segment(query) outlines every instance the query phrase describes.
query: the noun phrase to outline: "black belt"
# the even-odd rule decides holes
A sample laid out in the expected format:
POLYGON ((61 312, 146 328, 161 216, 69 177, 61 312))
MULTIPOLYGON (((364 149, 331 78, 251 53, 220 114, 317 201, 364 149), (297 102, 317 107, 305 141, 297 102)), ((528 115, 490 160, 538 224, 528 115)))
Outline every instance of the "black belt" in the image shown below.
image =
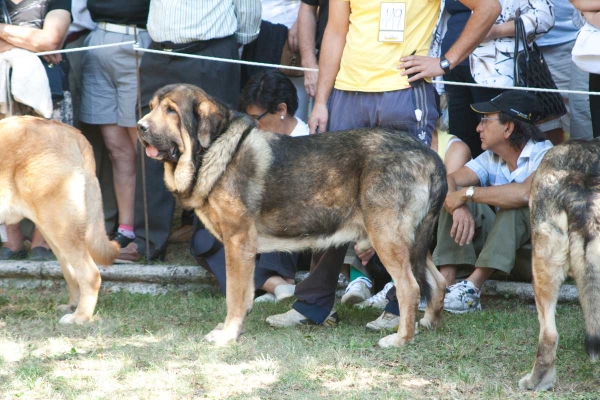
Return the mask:
POLYGON ((207 40, 201 41, 197 41, 179 44, 167 41, 163 42, 152 42, 150 47, 156 49, 169 52, 187 53, 190 54, 199 52, 209 47, 210 46, 222 41, 230 40, 234 36, 232 35, 227 37, 207 40))
POLYGON ((90 30, 86 29, 80 31, 74 32, 68 35, 65 40, 65 44, 67 44, 72 42, 89 33, 90 33, 90 30))

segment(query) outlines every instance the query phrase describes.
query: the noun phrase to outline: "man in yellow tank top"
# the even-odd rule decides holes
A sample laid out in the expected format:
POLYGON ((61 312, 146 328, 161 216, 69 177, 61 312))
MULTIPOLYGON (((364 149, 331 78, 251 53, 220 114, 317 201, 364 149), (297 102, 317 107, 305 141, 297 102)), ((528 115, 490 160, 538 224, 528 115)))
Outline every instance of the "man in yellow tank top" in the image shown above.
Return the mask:
POLYGON ((437 116, 432 85, 428 82, 431 77, 442 75, 469 55, 484 37, 494 22, 493 18, 499 14, 500 6, 496 0, 461 0, 473 13, 463 33, 452 48, 440 58, 427 57, 440 8, 440 0, 331 0, 328 24, 324 36, 321 52, 317 90, 314 108, 309 121, 311 133, 366 127, 386 127, 405 131, 429 145, 437 116), (329 112, 326 104, 331 94, 329 112))
MULTIPOLYGON (((473 11, 463 33, 452 48, 440 59, 427 56, 440 9, 440 0, 330 0, 328 20, 320 50, 318 79, 314 107, 309 120, 310 133, 369 127, 382 127, 406 132, 429 146, 433 130, 438 117, 434 89, 428 78, 444 74, 469 55, 484 38, 500 13, 500 6, 497 0, 459 0, 473 11)), ((334 307, 336 284, 347 246, 313 254, 311 273, 307 279, 296 286, 295 296, 298 300, 287 313, 271 316, 266 321, 273 326, 291 326, 309 323, 331 325, 338 323, 334 307)))

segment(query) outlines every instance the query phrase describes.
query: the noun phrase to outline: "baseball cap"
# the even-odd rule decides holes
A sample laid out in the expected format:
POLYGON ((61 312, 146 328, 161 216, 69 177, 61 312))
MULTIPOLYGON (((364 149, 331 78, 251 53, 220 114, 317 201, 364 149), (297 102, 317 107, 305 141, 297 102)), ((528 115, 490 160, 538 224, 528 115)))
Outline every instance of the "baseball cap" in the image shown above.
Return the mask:
POLYGON ((491 113, 502 112, 526 123, 533 123, 537 120, 541 110, 541 106, 535 95, 526 91, 516 90, 508 90, 495 97, 491 101, 472 104, 471 107, 475 112, 483 114, 491 113))

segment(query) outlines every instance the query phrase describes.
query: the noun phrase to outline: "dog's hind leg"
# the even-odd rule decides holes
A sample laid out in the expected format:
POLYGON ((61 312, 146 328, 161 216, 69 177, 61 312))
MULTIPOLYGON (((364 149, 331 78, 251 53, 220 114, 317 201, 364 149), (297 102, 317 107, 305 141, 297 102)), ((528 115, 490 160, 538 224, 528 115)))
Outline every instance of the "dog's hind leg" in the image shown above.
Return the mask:
POLYGON ((233 232, 223 232, 223 238, 226 260, 226 292, 227 314, 224 325, 219 324, 215 329, 205 336, 205 340, 223 346, 236 341, 242 332, 246 316, 252 309, 254 294, 254 274, 257 245, 257 236, 255 228, 253 227, 233 232))
POLYGON ((59 306, 61 310, 69 312, 74 310, 74 312, 64 315, 59 322, 66 324, 72 323, 81 324, 92 320, 101 281, 100 273, 87 249, 84 237, 85 223, 78 222, 76 212, 74 211, 73 218, 69 221, 60 220, 60 216, 52 215, 44 221, 37 222, 38 227, 58 257, 69 291, 69 303, 65 306, 59 306), (52 229, 44 229, 52 223, 52 229))
MULTIPOLYGON (((559 290, 566 277, 569 266, 569 243, 567 217, 564 212, 550 220, 536 224, 535 214, 532 214, 532 256, 533 286, 540 327, 538 348, 536 357, 532 371, 519 381, 520 389, 537 390, 547 390, 552 388, 556 381, 555 360, 558 341, 558 334, 555 321, 555 313, 559 290)), ((575 254, 571 253, 571 263, 580 262, 580 256, 573 258, 575 254)), ((583 254, 583 241, 579 241, 578 253, 583 254)))
POLYGON ((588 237, 588 241, 585 247, 585 252, 582 256, 581 264, 576 265, 572 260, 572 270, 577 286, 579 299, 585 323, 585 348, 588 355, 592 361, 597 361, 600 356, 600 237, 599 233, 600 227, 595 226, 596 232, 589 232, 588 237), (590 237, 594 239, 589 240, 590 237))
POLYGON ((67 304, 61 304, 56 306, 55 309, 63 313, 70 313, 74 312, 78 305, 80 294, 79 288, 72 265, 67 260, 58 247, 51 242, 47 237, 46 239, 57 258, 67 285, 69 299, 67 304))
POLYGON ((415 321, 420 289, 411 269, 409 245, 403 238, 393 240, 389 237, 389 233, 395 231, 386 229, 378 229, 369 231, 371 241, 375 250, 386 269, 394 281, 399 302, 400 318, 398 332, 380 339, 378 343, 380 347, 399 347, 408 343, 413 339, 415 332, 415 321))
POLYGON ((70 264, 75 266, 74 270, 77 281, 79 285, 80 294, 78 303, 74 313, 64 315, 59 322, 65 324, 73 323, 80 324, 92 321, 95 308, 101 283, 100 273, 96 265, 93 261, 90 254, 86 250, 71 259, 77 259, 70 264))
POLYGON ((436 328, 440 326, 445 294, 445 279, 434 264, 429 253, 426 261, 427 265, 426 276, 427 281, 431 288, 433 288, 431 299, 427 305, 424 316, 420 321, 420 325, 426 328, 436 328))

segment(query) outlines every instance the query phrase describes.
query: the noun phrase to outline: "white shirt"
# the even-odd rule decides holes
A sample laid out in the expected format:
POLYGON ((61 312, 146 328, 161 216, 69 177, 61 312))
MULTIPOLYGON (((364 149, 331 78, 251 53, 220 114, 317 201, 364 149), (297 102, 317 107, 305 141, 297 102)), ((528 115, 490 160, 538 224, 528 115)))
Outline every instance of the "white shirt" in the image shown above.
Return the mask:
POLYGON ((538 167, 547 151, 553 147, 552 143, 547 140, 535 143, 531 140, 529 140, 519 155, 517 162, 517 167, 514 171, 510 171, 506 162, 499 156, 488 150, 466 164, 466 166, 476 173, 480 181, 481 187, 503 185, 511 183, 521 183, 527 179, 538 167))
POLYGON ((297 121, 297 124, 293 131, 291 132, 290 136, 293 137, 304 136, 309 134, 309 129, 308 125, 297 117, 295 117, 297 121))
POLYGON ((285 25, 289 30, 292 26, 298 17, 298 12, 301 1, 299 0, 262 0, 262 20, 270 22, 274 24, 280 24, 285 25))

